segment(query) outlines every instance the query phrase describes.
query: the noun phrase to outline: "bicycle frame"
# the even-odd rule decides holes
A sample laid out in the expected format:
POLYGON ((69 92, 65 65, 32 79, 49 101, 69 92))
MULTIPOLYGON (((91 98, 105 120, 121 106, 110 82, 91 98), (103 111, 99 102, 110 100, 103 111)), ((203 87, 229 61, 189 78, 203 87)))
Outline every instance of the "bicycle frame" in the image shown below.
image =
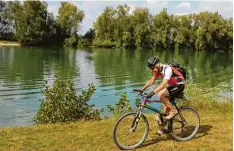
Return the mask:
MULTIPOLYGON (((158 109, 154 108, 149 105, 146 104, 149 103, 163 103, 159 100, 150 100, 150 99, 145 96, 147 95, 141 94, 142 100, 144 100, 142 104, 139 109, 140 113, 138 111, 137 117, 138 115, 138 119, 140 117, 142 113, 144 108, 146 108, 159 114, 159 117, 161 121, 164 121, 163 117, 168 115, 168 114, 160 112, 158 109)), ((175 102, 175 98, 174 97, 170 99, 170 102, 174 105, 177 110, 179 115, 184 123, 184 121, 186 122, 184 118, 180 113, 178 108, 175 102)), ((138 123, 137 121, 136 125, 138 123)), ((170 128, 171 127, 167 128, 170 129, 170 128)))
MULTIPOLYGON (((149 131, 149 123, 147 119, 147 116, 144 115, 144 109, 146 108, 154 112, 159 114, 160 116, 161 121, 160 122, 157 118, 159 126, 163 126, 163 133, 165 133, 169 134, 174 138, 177 140, 182 141, 188 140, 194 137, 198 130, 200 123, 200 119, 198 114, 193 108, 189 106, 177 107, 175 100, 175 97, 171 96, 169 100, 174 105, 178 112, 175 116, 169 119, 165 119, 166 114, 155 108, 147 104, 148 103, 163 103, 159 100, 153 100, 149 99, 145 93, 140 93, 139 95, 141 98, 141 103, 137 110, 136 111, 132 111, 124 115, 118 120, 116 124, 113 132, 114 140, 117 146, 122 149, 134 149, 140 146, 146 139, 148 135, 149 131), (132 133, 137 132, 142 132, 144 131, 143 135, 139 137, 139 141, 134 144, 130 145, 129 143, 123 144, 126 140, 122 141, 119 141, 119 138, 121 139, 121 137, 118 137, 119 136, 127 135, 127 137, 132 133), (183 116, 183 113, 189 112, 193 113, 194 117, 196 117, 196 121, 195 125, 189 125, 183 116), (122 122, 124 130, 126 130, 130 132, 125 132, 119 131, 122 133, 118 133, 117 128, 120 122, 124 119, 130 117, 130 121, 128 120, 132 126, 126 129, 125 123, 126 124, 125 120, 122 122), (186 131, 186 135, 181 135, 181 131, 188 130, 189 136, 186 131), (144 124, 142 127, 141 125, 139 131, 137 129, 139 122, 144 124), (184 127, 187 125, 190 127, 194 127, 193 131, 191 131, 192 129, 184 127), (176 131, 174 131, 174 125, 176 125, 175 128, 176 131), (179 123, 177 124, 173 124, 174 122, 179 123)), ((138 90, 132 90, 136 92, 141 92, 138 90)), ((122 137, 125 139, 126 139, 126 137, 122 137)))
POLYGON ((146 104, 149 103, 163 103, 159 100, 151 100, 146 97, 147 96, 142 95, 143 99, 144 100, 142 105, 141 106, 142 108, 146 108, 150 110, 156 112, 154 113, 158 113, 163 116, 164 116, 168 115, 164 113, 161 113, 158 109, 154 108, 149 105, 146 104))
MULTIPOLYGON (((156 109, 146 104, 149 103, 163 103, 159 100, 149 100, 151 99, 147 98, 147 94, 145 92, 144 94, 140 94, 140 95, 142 98, 143 102, 139 108, 140 114, 141 115, 144 108, 146 108, 159 114, 160 116, 161 121, 165 121, 163 120, 163 116, 167 116, 167 114, 165 113, 163 113, 156 109)), ((182 121, 186 121, 185 120, 181 114, 180 115, 179 109, 176 104, 175 99, 175 97, 172 97, 169 99, 172 104, 173 105, 174 105, 177 110, 180 117, 181 117, 182 121)), ((138 92, 140 91, 137 89, 133 89, 133 91, 138 92)), ((137 115, 138 117, 139 115, 139 111, 137 115)))

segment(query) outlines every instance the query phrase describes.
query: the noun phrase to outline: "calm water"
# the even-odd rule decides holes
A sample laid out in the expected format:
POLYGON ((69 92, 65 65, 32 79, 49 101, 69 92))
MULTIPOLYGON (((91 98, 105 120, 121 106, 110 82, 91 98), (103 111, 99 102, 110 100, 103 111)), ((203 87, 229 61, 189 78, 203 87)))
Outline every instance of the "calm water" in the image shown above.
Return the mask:
POLYGON ((155 55, 159 56, 162 62, 179 62, 187 69, 188 77, 188 83, 197 84, 206 84, 207 88, 214 87, 221 85, 226 85, 232 87, 233 71, 233 59, 232 52, 228 53, 217 53, 195 52, 184 51, 148 50, 138 49, 134 50, 116 49, 98 49, 82 50, 58 48, 54 47, 49 48, 33 47, 24 47, 20 48, 0 48, 0 127, 29 125, 33 124, 32 119, 36 113, 40 104, 39 100, 44 98, 40 90, 44 87, 44 81, 47 80, 51 86, 54 79, 55 73, 59 73, 65 79, 72 79, 76 84, 77 92, 87 88, 89 83, 94 83, 97 89, 89 104, 95 104, 97 107, 106 109, 104 115, 108 114, 106 107, 107 104, 114 104, 118 100, 120 92, 128 92, 128 99, 134 99, 136 95, 130 92, 134 88, 139 88, 143 86, 145 82, 151 78, 151 73, 146 67, 146 62, 148 58, 155 55))

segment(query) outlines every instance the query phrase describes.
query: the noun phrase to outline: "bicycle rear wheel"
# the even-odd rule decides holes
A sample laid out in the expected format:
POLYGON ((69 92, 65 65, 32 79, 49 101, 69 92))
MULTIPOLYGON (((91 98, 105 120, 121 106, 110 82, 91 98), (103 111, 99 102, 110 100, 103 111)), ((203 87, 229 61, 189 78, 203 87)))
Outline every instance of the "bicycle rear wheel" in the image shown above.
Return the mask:
POLYGON ((113 135, 114 141, 117 146, 121 149, 133 149, 138 147, 144 142, 147 137, 149 129, 149 125, 147 120, 145 116, 143 115, 142 114, 138 120, 137 113, 133 112, 130 112, 121 117, 117 122, 114 128, 113 135))
POLYGON ((200 119, 198 113, 192 107, 186 106, 188 107, 181 107, 179 110, 180 114, 178 114, 172 119, 171 126, 172 129, 171 134, 172 137, 179 141, 184 141, 192 139, 196 134, 199 128, 200 124, 200 119))

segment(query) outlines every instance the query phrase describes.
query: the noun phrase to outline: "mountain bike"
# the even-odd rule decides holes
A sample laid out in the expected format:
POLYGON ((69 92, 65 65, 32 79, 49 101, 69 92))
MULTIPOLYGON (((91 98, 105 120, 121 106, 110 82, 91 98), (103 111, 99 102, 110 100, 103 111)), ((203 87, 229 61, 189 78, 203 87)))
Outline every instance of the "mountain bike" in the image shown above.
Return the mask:
MULTIPOLYGON (((190 106, 186 106, 178 107, 174 96, 171 96, 170 99, 171 102, 175 107, 178 112, 172 119, 166 120, 165 118, 168 114, 162 112, 157 109, 150 106, 146 103, 161 103, 161 100, 152 100, 148 98, 146 93, 142 93, 144 94, 139 94, 142 102, 139 106, 136 111, 128 113, 119 118, 114 127, 113 134, 113 138, 115 143, 120 149, 124 149, 126 150, 130 149, 134 149, 138 147, 143 144, 147 137, 149 132, 149 125, 148 121, 146 117, 143 113, 145 108, 146 108, 159 114, 159 117, 165 126, 164 132, 172 136, 175 140, 182 141, 186 141, 191 139, 195 136, 198 131, 200 124, 200 118, 196 110, 190 106)), ((139 92, 139 90, 134 89, 133 92, 139 92)))

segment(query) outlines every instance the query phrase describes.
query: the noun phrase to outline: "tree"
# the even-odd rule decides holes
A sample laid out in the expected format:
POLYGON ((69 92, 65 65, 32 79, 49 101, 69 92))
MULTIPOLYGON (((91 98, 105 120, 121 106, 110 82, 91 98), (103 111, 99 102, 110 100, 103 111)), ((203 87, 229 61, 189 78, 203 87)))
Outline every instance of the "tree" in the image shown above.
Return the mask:
POLYGON ((196 31, 196 37, 197 35, 196 44, 196 48, 199 49, 204 49, 211 50, 220 49, 225 50, 229 49, 232 44, 232 27, 233 29, 232 22, 231 22, 222 18, 223 17, 219 15, 218 12, 213 13, 207 12, 201 12, 201 13, 197 15, 197 16, 199 20, 199 27, 196 31))
POLYGON ((83 38, 91 40, 93 40, 95 36, 95 32, 94 29, 90 28, 85 34, 83 38))
POLYGON ((14 20, 15 25, 16 33, 15 35, 17 40, 26 44, 37 44, 43 41, 44 38, 46 34, 46 28, 47 8, 47 4, 46 2, 36 1, 25 1, 22 3, 16 1, 14 2, 9 2, 9 7, 11 11, 12 15, 12 17, 14 20))
POLYGON ((46 29, 45 29, 47 34, 46 34, 45 38, 43 42, 43 44, 58 44, 62 43, 64 39, 60 40, 59 36, 57 31, 58 31, 59 28, 57 24, 54 16, 53 13, 47 13, 46 24, 46 29))
POLYGON ((183 47, 193 47, 195 43, 195 34, 194 34, 195 32, 192 27, 193 27, 194 23, 194 20, 190 17, 192 16, 186 15, 181 15, 183 16, 178 16, 177 19, 179 21, 179 25, 177 29, 177 34, 175 38, 176 45, 180 47, 182 46, 183 47))
POLYGON ((156 47, 161 46, 165 48, 167 47, 169 43, 170 27, 170 22, 169 18, 170 19, 166 8, 164 8, 160 13, 155 15, 153 19, 153 39, 156 47))
POLYGON ((61 29, 61 32, 64 34, 66 38, 73 35, 76 35, 79 28, 79 25, 82 21, 84 17, 85 16, 83 11, 79 10, 77 6, 73 4, 66 2, 61 2, 61 7, 59 8, 58 15, 58 19, 57 21, 61 29))
POLYGON ((151 32, 152 24, 151 20, 152 16, 150 14, 148 9, 146 8, 136 8, 133 12, 133 14, 131 18, 132 23, 134 30, 134 34, 135 46, 140 47, 152 47, 151 38, 151 32))
POLYGON ((114 37, 116 41, 117 41, 120 46, 123 46, 124 43, 125 46, 129 45, 129 42, 131 41, 124 41, 124 36, 129 34, 131 25, 130 24, 130 17, 129 13, 130 7, 125 4, 126 5, 119 5, 117 8, 116 12, 116 16, 115 25, 116 25, 115 32, 115 37, 114 37))
POLYGON ((115 24, 115 20, 114 16, 116 15, 116 10, 115 10, 111 7, 107 7, 103 10, 105 11, 99 16, 98 17, 96 20, 96 22, 94 22, 93 26, 95 30, 96 34, 96 38, 98 39, 99 38, 103 40, 107 40, 112 41, 114 40, 114 34, 115 24))
POLYGON ((9 40, 13 39, 14 33, 12 20, 10 18, 10 12, 7 2, 1 1, 0 2, 0 39, 7 40, 9 40))
POLYGON ((89 31, 86 32, 84 36, 82 36, 79 38, 78 47, 87 47, 92 45, 93 40, 95 37, 95 33, 94 29, 90 28, 89 31))

